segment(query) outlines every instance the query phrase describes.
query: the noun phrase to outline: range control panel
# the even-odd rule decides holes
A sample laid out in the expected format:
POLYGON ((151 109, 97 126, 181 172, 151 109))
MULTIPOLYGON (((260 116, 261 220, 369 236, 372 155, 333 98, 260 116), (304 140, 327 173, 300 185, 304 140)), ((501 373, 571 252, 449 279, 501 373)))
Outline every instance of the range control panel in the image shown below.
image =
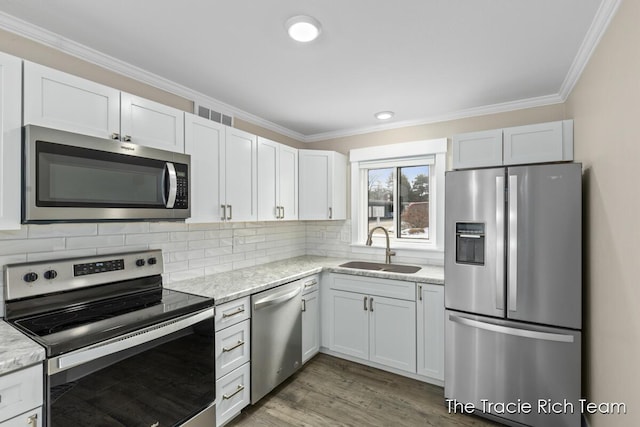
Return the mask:
POLYGON ((16 299, 91 286, 161 274, 163 270, 162 254, 161 250, 150 250, 108 255, 25 263, 6 265, 5 270, 5 281, 7 300, 16 299))

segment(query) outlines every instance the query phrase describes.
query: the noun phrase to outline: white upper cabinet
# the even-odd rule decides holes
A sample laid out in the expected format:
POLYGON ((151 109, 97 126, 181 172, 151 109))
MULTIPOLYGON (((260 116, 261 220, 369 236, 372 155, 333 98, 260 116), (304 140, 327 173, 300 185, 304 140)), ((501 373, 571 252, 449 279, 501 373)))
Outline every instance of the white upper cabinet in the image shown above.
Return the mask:
POLYGON ((25 61, 24 66, 24 124, 32 124, 104 138, 109 138, 184 153, 184 132, 183 111, 131 95, 103 85, 69 74, 37 64, 25 61))
POLYGON ((346 219, 347 157, 334 151, 312 150, 298 150, 299 154, 299 220, 321 220, 332 219, 339 220, 346 219))
POLYGON ((20 229, 21 213, 21 105, 21 59, 12 56, 0 53, 0 182, 0 230, 20 229))
POLYGON ((225 156, 225 186, 224 190, 225 200, 223 211, 227 221, 257 221, 257 136, 235 128, 226 127, 225 156))
POLYGON ((186 221, 198 223, 217 222, 222 221, 221 205, 225 203, 224 198, 224 180, 225 166, 224 162, 225 126, 189 113, 185 113, 185 152, 191 155, 190 188, 191 217, 186 221))
POLYGON ((455 135, 452 142, 453 156, 453 168, 457 169, 511 165, 549 162, 568 161, 573 160, 573 120, 568 120, 515 127, 455 135))
POLYGON ((177 109, 123 92, 121 92, 121 140, 171 151, 184 152, 184 125, 183 112, 177 109))
POLYGON ((104 138, 113 138, 120 134, 120 91, 85 79, 37 64, 24 61, 24 123, 47 127, 104 138))
POLYGON ((294 220, 298 218, 298 150, 258 136, 258 200, 258 220, 262 221, 277 220, 294 220))

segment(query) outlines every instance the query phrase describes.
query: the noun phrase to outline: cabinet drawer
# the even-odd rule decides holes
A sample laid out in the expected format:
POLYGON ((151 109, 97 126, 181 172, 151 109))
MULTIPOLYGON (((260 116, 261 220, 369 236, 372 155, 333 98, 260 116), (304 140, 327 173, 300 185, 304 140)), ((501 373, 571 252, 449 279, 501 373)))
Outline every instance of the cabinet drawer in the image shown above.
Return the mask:
POLYGON ((215 330, 217 331, 245 320, 250 317, 250 297, 243 298, 227 302, 216 306, 215 325, 215 330))
POLYGON ((305 295, 307 294, 318 290, 320 281, 319 275, 316 274, 305 278, 301 279, 302 287, 302 294, 305 295))
POLYGON ((365 294, 383 296, 393 298, 415 301, 416 297, 415 292, 415 283, 397 280, 393 280, 340 274, 333 274, 330 283, 331 289, 341 290, 355 292, 365 294))
POLYGON ((42 407, 37 407, 37 408, 22 414, 16 416, 6 421, 0 422, 0 427, 40 427, 43 425, 42 412, 42 407))
POLYGON ((42 363, 22 370, 1 376, 0 377, 0 420, 7 420, 20 414, 42 405, 43 401, 43 372, 42 363))
POLYGON ((250 363, 247 363, 216 381, 216 425, 220 426, 228 421, 236 415, 245 407, 250 403, 250 363))
POLYGON ((215 337, 216 369, 216 378, 222 377, 250 360, 250 320, 246 320, 216 332, 215 337))

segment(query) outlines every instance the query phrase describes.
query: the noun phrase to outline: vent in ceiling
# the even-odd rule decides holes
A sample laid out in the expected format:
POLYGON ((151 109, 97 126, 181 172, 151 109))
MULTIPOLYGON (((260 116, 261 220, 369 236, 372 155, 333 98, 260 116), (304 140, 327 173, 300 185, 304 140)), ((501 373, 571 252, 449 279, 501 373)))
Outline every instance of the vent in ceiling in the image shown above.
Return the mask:
POLYGON ((233 126, 233 116, 222 113, 201 105, 196 106, 197 115, 204 118, 223 124, 229 126, 233 126))

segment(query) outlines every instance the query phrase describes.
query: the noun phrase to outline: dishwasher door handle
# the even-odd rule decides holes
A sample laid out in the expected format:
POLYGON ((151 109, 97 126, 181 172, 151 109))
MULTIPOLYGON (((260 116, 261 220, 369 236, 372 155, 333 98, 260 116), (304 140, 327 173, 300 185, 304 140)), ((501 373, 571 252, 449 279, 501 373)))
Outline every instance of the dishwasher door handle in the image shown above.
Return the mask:
POLYGON ((301 292, 301 287, 297 287, 291 291, 286 292, 268 296, 258 300, 254 302, 253 306, 254 310, 257 310, 275 305, 276 305, 289 300, 293 298, 301 292))

